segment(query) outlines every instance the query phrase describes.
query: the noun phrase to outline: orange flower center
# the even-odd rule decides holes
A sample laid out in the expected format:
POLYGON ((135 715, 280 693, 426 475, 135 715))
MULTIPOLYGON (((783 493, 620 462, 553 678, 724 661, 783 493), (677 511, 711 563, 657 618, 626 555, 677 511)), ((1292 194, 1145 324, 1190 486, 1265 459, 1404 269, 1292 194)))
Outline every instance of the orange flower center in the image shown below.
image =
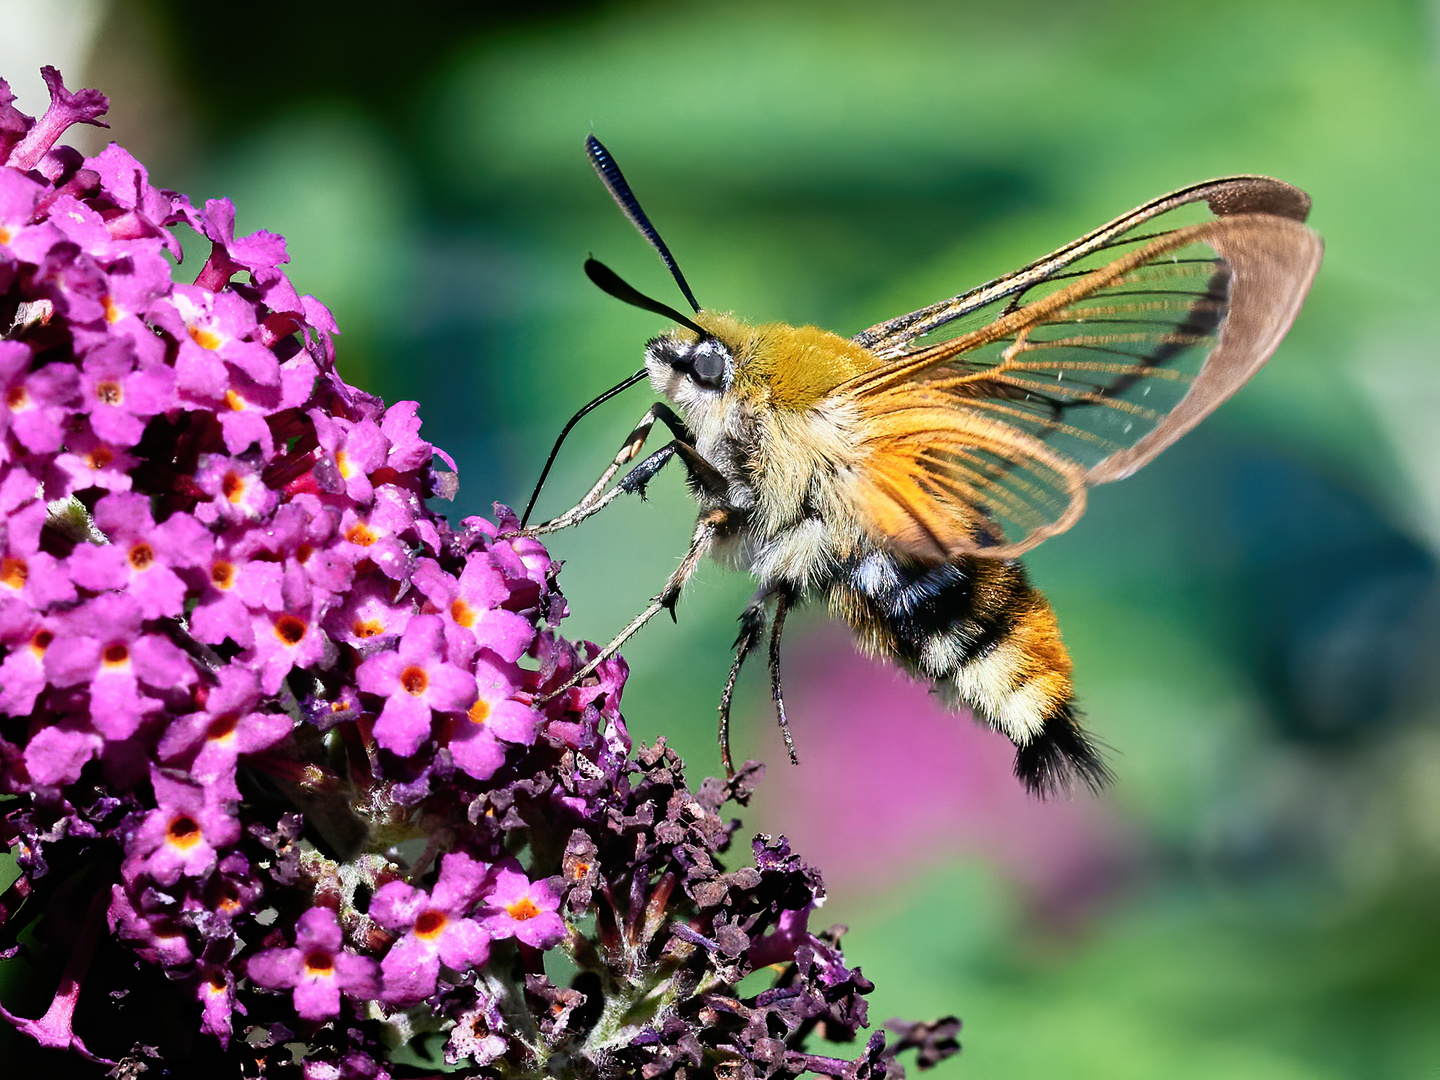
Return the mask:
POLYGON ((467 713, 468 718, 473 722, 477 724, 483 724, 490 714, 491 708, 488 702, 483 698, 477 700, 470 708, 467 713))
POLYGON ((343 450, 337 450, 335 456, 336 466, 342 477, 348 480, 358 473, 356 467, 349 461, 347 453, 343 450))
POLYGON ((225 739, 232 735, 238 726, 239 714, 232 711, 215 718, 207 728, 206 736, 208 740, 217 741, 225 739))
POLYGON ((16 385, 9 389, 6 396, 7 406, 13 411, 20 411, 28 407, 30 403, 27 391, 23 385, 16 385))
POLYGON ((187 815, 181 814, 172 819, 167 827, 166 838, 168 843, 177 848, 186 849, 193 847, 202 840, 202 831, 200 826, 194 819, 187 815))
POLYGON ((352 633, 358 638, 368 638, 376 636, 382 633, 384 629, 384 623, 376 617, 369 619, 356 619, 352 626, 352 633))
POLYGON ((227 472, 222 481, 222 494, 233 503, 239 503, 244 495, 246 486, 244 477, 232 470, 227 472))
POLYGON ((153 550, 148 543, 141 541, 134 545, 130 550, 128 557, 130 565, 137 571, 147 570, 153 563, 155 558, 153 550))
POLYGON ((0 560, 0 583, 16 590, 23 588, 28 580, 28 565, 24 559, 6 557, 0 560))
POLYGON ((428 673, 422 668, 412 665, 403 670, 398 678, 403 689, 412 695, 418 696, 424 693, 428 686, 428 673))
POLYGON ((218 911, 227 912, 235 911, 241 907, 241 896, 234 882, 221 880, 218 884, 213 884, 207 890, 207 894, 211 907, 218 911))
POLYGON ((506 911, 512 918, 518 921, 526 921, 539 915, 540 911, 528 896, 506 906, 506 911))
POLYGON ((282 616, 275 621, 275 634, 287 646, 296 646, 304 637, 308 628, 304 621, 295 616, 287 614, 282 616))
POLYGON ((225 393, 225 401, 228 407, 233 411, 242 411, 246 406, 246 402, 237 392, 232 389, 227 389, 225 393))
POLYGON ((33 634, 30 644, 30 648, 37 658, 43 656, 49 645, 53 641, 54 635, 50 630, 41 628, 33 634))
POLYGON ((217 589, 228 590, 234 585, 236 572, 233 564, 223 560, 218 560, 212 564, 210 579, 217 589))
POLYGON ((109 447, 100 444, 83 457, 87 466, 93 470, 98 470, 107 466, 114 460, 115 454, 109 447))
POLYGON ((345 535, 347 540, 360 546, 369 546, 375 543, 378 537, 364 522, 358 522, 347 531, 345 535))
POLYGON ((452 617, 458 625, 467 628, 473 627, 477 612, 462 598, 458 598, 452 602, 450 610, 452 617))
POLYGON ((114 303, 111 297, 108 295, 104 297, 104 310, 106 321, 112 324, 119 321, 123 317, 123 313, 114 303))
POLYGON ((96 396, 101 403, 113 406, 119 405, 123 400, 123 389, 120 383, 112 380, 106 380, 97 384, 95 388, 96 396))
POLYGON ((190 335, 192 340, 203 348, 210 350, 217 349, 222 343, 221 338, 213 332, 198 328, 190 328, 190 335))
POLYGON ((128 646, 123 643, 117 642, 109 645, 102 651, 102 659, 104 664, 109 667, 115 667, 122 666, 128 662, 129 658, 128 646))
POLYGON ((414 925, 415 935, 423 939, 431 940, 438 936, 448 923, 448 917, 442 912, 433 909, 425 912, 417 919, 414 925))
POLYGON ((307 973, 313 976, 327 976, 333 973, 334 967, 333 957, 331 953, 325 950, 315 950, 307 954, 305 961, 305 966, 307 973))

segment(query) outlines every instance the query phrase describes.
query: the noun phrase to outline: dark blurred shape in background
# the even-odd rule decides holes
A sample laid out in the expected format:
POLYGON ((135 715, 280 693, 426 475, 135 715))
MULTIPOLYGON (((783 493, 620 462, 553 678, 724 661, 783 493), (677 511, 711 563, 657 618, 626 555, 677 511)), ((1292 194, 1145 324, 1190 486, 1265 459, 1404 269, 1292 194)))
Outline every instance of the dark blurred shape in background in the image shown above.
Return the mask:
MULTIPOLYGON (((847 334, 1005 272, 1163 190, 1228 172, 1268 172, 1308 189, 1328 256, 1305 312, 1265 372, 1202 427, 1128 482, 1095 491, 1082 524, 1026 559, 1060 614, 1090 725, 1110 747, 1118 785, 1098 801, 1029 804, 1008 774, 1010 754, 963 718, 945 717, 890 668, 860 659, 817 611, 793 625, 787 667, 802 767, 784 764, 758 674, 744 680, 736 750, 769 761, 760 826, 789 833, 832 882, 823 922, 850 922, 847 952, 879 986, 871 1018, 955 1011, 966 1019, 966 1052, 941 1075, 1169 1080, 1413 1080, 1440 1062, 1440 719, 1436 685, 1440 644, 1440 323, 1434 253, 1440 249, 1440 33, 1434 4, 1220 0, 1201 6, 1144 3, 698 3, 372 4, 290 0, 219 6, 164 0, 6 2, 3 73, 34 109, 40 63, 63 61, 68 81, 110 93, 112 135, 151 163, 158 184, 236 201, 241 231, 267 227, 289 237, 294 281, 335 310, 346 377, 391 399, 418 398, 428 435, 460 464, 459 515, 523 502, 555 433, 574 408, 633 368, 660 321, 605 298, 580 273, 592 251, 641 288, 667 297, 666 273, 597 184, 580 148, 593 129, 615 153, 704 303, 758 321, 812 322, 847 334)), ((679 610, 679 626, 655 623, 625 651, 634 669, 624 708, 637 740, 665 734, 696 770, 718 770, 714 711, 747 581, 709 568, 679 610)), ((605 640, 652 594, 683 549, 692 509, 676 477, 655 483, 649 504, 618 505, 552 544, 582 621, 570 633, 605 640)), ((555 512, 581 494, 650 399, 639 387, 584 422, 561 458, 539 512, 555 512)))

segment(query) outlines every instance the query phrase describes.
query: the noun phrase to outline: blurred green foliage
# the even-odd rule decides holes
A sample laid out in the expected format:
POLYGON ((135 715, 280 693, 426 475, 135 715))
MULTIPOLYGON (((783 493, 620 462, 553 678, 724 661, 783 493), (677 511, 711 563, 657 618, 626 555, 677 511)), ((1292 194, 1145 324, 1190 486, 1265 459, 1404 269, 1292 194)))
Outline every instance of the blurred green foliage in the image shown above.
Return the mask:
MULTIPOLYGON (((1308 189, 1329 252, 1308 306, 1272 364, 1198 432, 1127 484, 1095 492, 1086 520, 1027 560, 1059 612, 1093 728, 1117 751, 1112 810, 1139 837, 1140 869, 1078 925, 1059 930, 1027 917, 1013 885, 972 861, 827 906, 854 927, 846 950, 878 984, 872 1016, 961 1014, 967 1050, 944 1075, 1399 1080, 1433 1074, 1439 1056, 1440 740, 1428 665, 1439 640, 1433 550, 1440 528, 1435 193, 1440 187, 1440 8, 1401 0, 1213 0, 1207 4, 850 2, 553 4, 527 9, 426 0, 398 7, 305 0, 204 10, 172 0, 117 4, 87 80, 113 95, 116 139, 160 154, 156 180, 199 197, 231 196, 243 230, 264 227, 288 236, 295 282, 334 307, 347 377, 391 399, 420 399, 428 435, 459 460, 459 515, 524 501, 556 431, 577 405, 634 368, 658 322, 591 289, 579 267, 592 252, 646 291, 669 297, 665 272, 598 186, 580 150, 592 130, 614 151, 703 302, 753 320, 807 321, 848 333, 1002 273, 1163 190, 1227 172, 1268 172, 1308 189), (188 121, 168 143, 125 103, 131 83, 188 121)), ((714 707, 747 581, 707 568, 680 609, 678 626, 655 624, 631 644, 626 714, 637 740, 665 734, 700 774, 715 771, 714 707)), ((605 640, 655 590, 683 549, 691 514, 677 475, 655 483, 650 504, 620 505, 553 543, 575 613, 570 634, 605 640)), ((641 388, 584 422, 566 449, 539 509, 555 513, 582 492, 649 400, 641 388)), ((738 753, 761 754, 769 719, 753 672, 736 736, 738 753)))

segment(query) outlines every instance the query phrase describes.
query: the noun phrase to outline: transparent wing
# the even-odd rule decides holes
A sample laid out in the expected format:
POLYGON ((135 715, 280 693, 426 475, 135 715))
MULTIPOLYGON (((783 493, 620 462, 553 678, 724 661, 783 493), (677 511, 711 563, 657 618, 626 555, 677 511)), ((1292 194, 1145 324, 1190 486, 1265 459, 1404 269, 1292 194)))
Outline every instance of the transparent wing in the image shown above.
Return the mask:
POLYGON ((857 507, 879 539, 922 558, 943 559, 967 552, 1008 558, 1069 527, 1083 510, 1087 485, 1121 478, 1139 468, 1235 392, 1269 357, 1296 315, 1321 260, 1320 239, 1300 222, 1309 206, 1304 194, 1276 180, 1241 177, 1199 186, 1155 201, 1010 276, 868 330, 856 338, 890 361, 837 388, 858 413, 865 463, 855 485, 857 507), (1171 228, 1175 211, 1193 209, 1200 202, 1219 216, 1171 228))
POLYGON ((1239 214, 1264 214, 1304 222, 1310 210, 1310 199, 1301 189, 1265 176, 1235 176, 1200 183, 1160 197, 1125 214, 1024 267, 961 294, 876 325, 856 335, 854 340, 886 360, 911 350, 917 339, 948 330, 951 336, 992 320, 1003 310, 1011 310, 1106 264, 1161 234, 1188 224, 1239 214))

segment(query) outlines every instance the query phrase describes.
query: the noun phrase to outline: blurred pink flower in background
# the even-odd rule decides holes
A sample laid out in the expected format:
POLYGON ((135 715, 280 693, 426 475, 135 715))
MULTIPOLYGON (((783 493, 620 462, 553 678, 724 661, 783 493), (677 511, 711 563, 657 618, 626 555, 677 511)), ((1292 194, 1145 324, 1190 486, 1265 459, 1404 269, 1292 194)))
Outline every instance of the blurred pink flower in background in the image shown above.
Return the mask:
MULTIPOLYGON (((1017 889, 1033 917, 1058 926, 1071 925, 1136 874, 1142 855, 1142 841, 1104 797, 1098 799, 1082 789, 1067 798, 1040 801, 1027 795, 1012 773, 1014 746, 1003 736, 973 721, 969 713, 947 713, 925 687, 888 663, 861 655, 841 629, 830 627, 796 641, 785 664, 786 708, 801 760, 799 768, 775 765, 757 800, 764 821, 782 823, 791 842, 824 866, 831 896, 864 895, 888 890, 940 863, 964 857, 982 860, 1017 889)), ((786 757, 768 707, 751 722, 767 725, 765 761, 783 763, 786 757)))

